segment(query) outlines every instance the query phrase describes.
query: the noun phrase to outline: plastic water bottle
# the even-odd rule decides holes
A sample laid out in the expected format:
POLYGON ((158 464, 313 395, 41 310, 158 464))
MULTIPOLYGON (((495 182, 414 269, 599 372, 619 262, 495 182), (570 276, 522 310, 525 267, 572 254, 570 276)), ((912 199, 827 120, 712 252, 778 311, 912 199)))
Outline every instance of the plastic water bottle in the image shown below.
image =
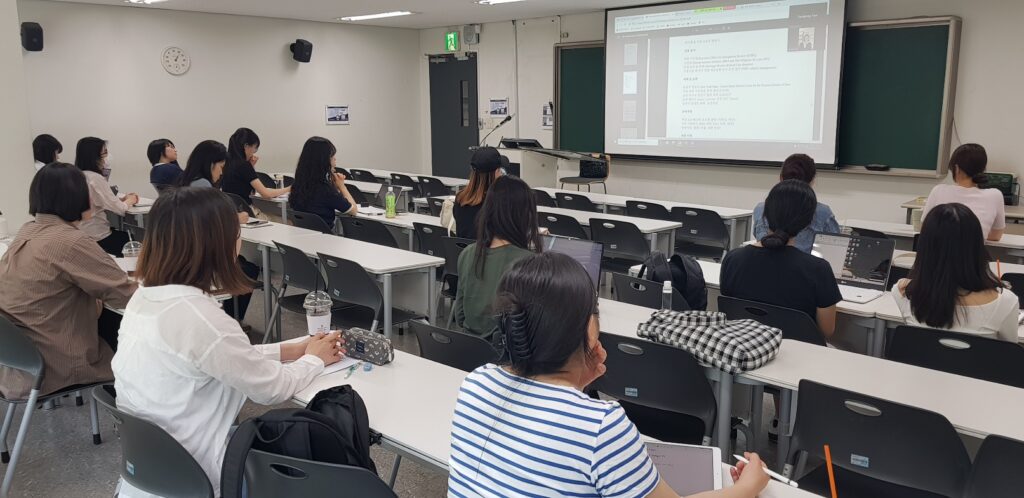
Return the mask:
POLYGON ((385 196, 385 203, 386 209, 385 218, 395 218, 397 215, 397 197, 394 191, 394 187, 390 187, 385 196))
POLYGON ((124 266, 130 276, 134 275, 137 264, 138 258, 142 250, 142 245, 140 242, 129 239, 131 240, 125 244, 122 249, 122 255, 125 263, 124 266))
POLYGON ((326 292, 320 291, 309 292, 304 300, 303 305, 306 311, 308 335, 315 335, 320 332, 326 334, 330 332, 331 328, 331 311, 333 303, 330 297, 326 292))
POLYGON ((662 303, 661 308, 664 310, 672 310, 672 292, 673 290, 671 281, 667 280, 663 282, 662 299, 662 303))

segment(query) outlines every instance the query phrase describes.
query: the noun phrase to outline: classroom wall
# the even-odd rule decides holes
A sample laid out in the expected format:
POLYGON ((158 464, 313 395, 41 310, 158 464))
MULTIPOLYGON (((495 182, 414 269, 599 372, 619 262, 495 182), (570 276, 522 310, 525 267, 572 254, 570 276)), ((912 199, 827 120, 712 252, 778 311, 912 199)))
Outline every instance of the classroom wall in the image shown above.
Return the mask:
POLYGON ((112 181, 125 189, 152 196, 145 149, 151 139, 166 137, 176 142, 183 167, 189 151, 202 139, 225 141, 240 125, 254 129, 262 139, 258 169, 266 172, 293 171, 304 140, 313 135, 327 136, 338 148, 338 164, 343 166, 412 169, 420 168, 422 114, 419 110, 419 31, 262 18, 32 0, 18 2, 21 20, 40 22, 45 30, 45 51, 23 55, 32 133, 53 133, 66 146, 62 159, 73 160, 75 141, 89 134, 108 139, 114 169, 112 181), (192 56, 191 70, 181 78, 166 74, 158 59, 167 46, 180 46, 192 56), (350 105, 351 126, 325 126, 326 104, 350 105), (287 46, 298 37, 314 43, 311 64, 293 62, 287 46))
POLYGON ((5 68, 0 73, 0 121, 0 148, 5 181, 0 183, 0 211, 8 221, 8 231, 13 235, 21 224, 28 220, 28 186, 34 174, 27 106, 25 100, 25 82, 22 67, 22 51, 20 43, 20 29, 17 6, 14 2, 0 2, 0 67, 5 68))
MULTIPOLYGON (((991 171, 1010 171, 1024 176, 1024 149, 1021 145, 1024 134, 1024 98, 1020 97, 1020 81, 1024 80, 1024 59, 1016 54, 1024 44, 1024 31, 1017 25, 1024 16, 1024 2, 1007 2, 1003 0, 848 0, 849 20, 854 21, 934 15, 958 15, 964 19, 955 119, 961 141, 983 143, 989 151, 991 171)), ((609 188, 611 193, 669 199, 734 207, 750 207, 762 200, 767 190, 777 181, 777 170, 763 168, 731 167, 638 161, 615 161, 609 188)), ((518 81, 520 95, 528 92, 535 100, 542 91, 549 100, 553 93, 553 50, 543 37, 525 37, 519 32, 520 45, 494 33, 507 28, 507 24, 484 24, 480 43, 476 48, 480 58, 480 102, 482 111, 490 98, 500 98, 516 89, 509 89, 505 81, 518 81), (491 57, 501 63, 488 65, 486 75, 483 69, 491 57), (531 50, 523 50, 522 43, 531 43, 531 50)), ((926 195, 939 180, 873 176, 826 172, 819 175, 815 186, 821 200, 831 205, 839 218, 858 218, 902 222, 906 213, 897 205, 916 196, 926 195)), ((604 12, 556 17, 562 42, 601 40, 604 35, 604 12)), ((421 30, 421 49, 438 53, 445 29, 421 30)), ((540 119, 540 110, 522 100, 511 108, 522 114, 507 126, 540 119)), ((520 124, 517 135, 539 138, 544 145, 554 144, 550 132, 528 130, 520 124)), ((429 157, 429 130, 424 130, 425 157, 429 157)))

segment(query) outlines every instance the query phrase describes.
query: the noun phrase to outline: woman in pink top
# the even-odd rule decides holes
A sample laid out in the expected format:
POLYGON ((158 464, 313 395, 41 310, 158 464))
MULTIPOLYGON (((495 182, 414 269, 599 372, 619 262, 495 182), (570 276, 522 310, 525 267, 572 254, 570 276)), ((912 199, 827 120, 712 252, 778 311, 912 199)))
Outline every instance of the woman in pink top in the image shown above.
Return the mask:
POLYGON ((984 183, 987 163, 987 153, 981 145, 970 143, 961 145, 952 154, 949 164, 949 170, 954 181, 953 185, 942 184, 933 188, 923 209, 924 218, 935 207, 942 204, 959 203, 966 205, 977 217, 980 221, 984 238, 993 241, 1001 240, 1005 227, 1005 211, 1003 194, 997 189, 987 189, 979 188, 979 184, 984 183))

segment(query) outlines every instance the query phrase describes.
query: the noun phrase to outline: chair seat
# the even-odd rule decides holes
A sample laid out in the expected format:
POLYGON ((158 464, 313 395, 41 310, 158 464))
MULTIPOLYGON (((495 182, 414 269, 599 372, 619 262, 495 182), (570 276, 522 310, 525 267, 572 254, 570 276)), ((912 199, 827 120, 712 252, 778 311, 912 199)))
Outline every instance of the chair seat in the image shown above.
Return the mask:
MULTIPOLYGON (((355 327, 366 329, 370 328, 372 324, 374 316, 374 311, 370 308, 357 305, 352 305, 338 310, 333 310, 331 322, 332 326, 343 328, 345 329, 355 327)), ((393 325, 397 325, 414 320, 425 318, 424 315, 396 308, 392 308, 392 321, 393 325)), ((378 327, 383 327, 383 315, 381 315, 378 327)))
MULTIPOLYGON (((87 384, 78 384, 66 387, 52 393, 44 395, 40 395, 37 399, 37 403, 41 403, 53 399, 59 398, 80 391, 84 393, 99 385, 109 384, 113 379, 98 382, 87 384)), ((0 394, 0 401, 5 403, 22 404, 26 403, 28 398, 22 399, 9 399, 0 394)))
MULTIPOLYGON (((838 495, 844 498, 945 498, 941 495, 891 483, 833 466, 838 495)), ((801 489, 822 496, 830 496, 831 492, 827 472, 826 465, 822 465, 797 481, 801 489)))
POLYGON ((582 185, 600 183, 604 183, 608 178, 598 178, 580 177, 576 177, 564 177, 559 179, 559 183, 563 183, 577 185, 582 185))
POLYGON ((723 258, 723 249, 720 247, 709 246, 683 242, 676 245, 676 252, 691 256, 695 258, 700 259, 717 262, 721 262, 723 258))

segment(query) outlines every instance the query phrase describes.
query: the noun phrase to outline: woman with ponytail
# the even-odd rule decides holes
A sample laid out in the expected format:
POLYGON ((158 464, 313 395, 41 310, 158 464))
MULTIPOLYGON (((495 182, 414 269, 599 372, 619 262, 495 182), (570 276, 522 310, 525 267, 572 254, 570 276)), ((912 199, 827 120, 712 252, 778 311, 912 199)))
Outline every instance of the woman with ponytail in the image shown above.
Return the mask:
POLYGON ((834 333, 836 305, 842 298, 829 263, 825 260, 799 250, 796 246, 796 237, 811 223, 818 205, 814 191, 806 182, 794 179, 781 181, 770 192, 765 202, 764 215, 769 232, 757 242, 730 252, 723 261, 721 272, 721 291, 723 295, 802 311, 815 320, 826 341, 834 333))
POLYGON ((994 241, 1000 240, 1005 230, 1005 211, 1003 194, 997 189, 980 188, 979 185, 986 182, 987 153, 980 144, 968 143, 958 147, 951 156, 948 166, 954 185, 942 184, 934 187, 928 197, 923 210, 923 217, 927 216, 930 211, 939 205, 951 203, 959 203, 968 207, 978 219, 981 226, 983 239, 994 241))
MULTIPOLYGON (((582 496, 638 498, 678 498, 678 494, 659 476, 635 427, 617 402, 589 398, 582 390, 605 372, 606 353, 600 344, 596 290, 586 270, 570 256, 552 252, 524 257, 501 279, 494 309, 506 351, 501 365, 484 365, 468 375, 461 387, 454 416, 449 464, 449 496, 473 497, 490 496, 582 496)), ((769 481, 757 454, 746 454, 751 463, 732 470, 735 486, 722 490, 694 495, 703 498, 754 498, 769 481)))

